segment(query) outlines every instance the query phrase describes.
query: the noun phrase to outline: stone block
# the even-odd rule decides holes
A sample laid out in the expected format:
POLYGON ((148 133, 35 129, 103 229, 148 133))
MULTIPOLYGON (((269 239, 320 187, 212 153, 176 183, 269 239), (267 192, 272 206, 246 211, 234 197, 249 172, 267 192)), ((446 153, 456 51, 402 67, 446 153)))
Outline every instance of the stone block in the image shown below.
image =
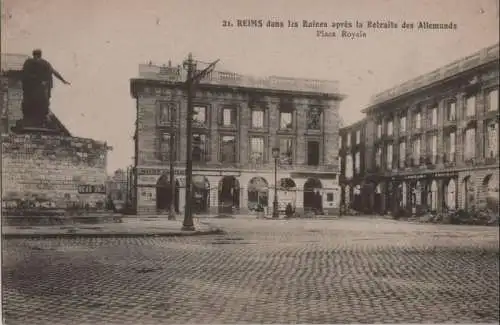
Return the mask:
POLYGON ((3 134, 1 138, 2 152, 2 203, 7 212, 16 210, 31 209, 32 213, 36 213, 36 209, 104 210, 105 202, 106 160, 108 145, 88 139, 60 136, 43 136, 39 134, 28 134, 24 135, 10 134, 3 134))

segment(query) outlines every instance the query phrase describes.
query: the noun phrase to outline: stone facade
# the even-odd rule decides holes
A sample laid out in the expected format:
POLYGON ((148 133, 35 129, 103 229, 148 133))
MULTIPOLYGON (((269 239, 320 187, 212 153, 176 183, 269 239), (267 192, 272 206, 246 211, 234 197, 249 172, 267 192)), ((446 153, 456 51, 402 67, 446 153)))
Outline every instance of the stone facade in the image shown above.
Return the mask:
MULTIPOLYGON (((227 208, 233 213, 246 213, 257 208, 257 204, 271 209, 274 195, 274 160, 272 154, 272 147, 280 146, 281 155, 278 170, 278 180, 282 185, 282 179, 292 179, 287 186, 277 189, 280 202, 290 202, 299 213, 304 211, 304 197, 308 208, 313 200, 325 213, 333 213, 338 206, 338 137, 339 123, 338 106, 343 97, 337 92, 323 92, 321 82, 305 81, 284 78, 263 81, 253 80, 253 85, 243 76, 236 75, 215 80, 215 74, 202 81, 195 94, 194 107, 198 114, 194 116, 193 171, 195 178, 195 187, 205 188, 197 194, 195 189, 196 210, 200 213, 215 213, 227 208), (308 179, 314 186, 305 185, 308 179), (304 84, 304 90, 296 89, 304 84)), ((137 195, 136 205, 138 213, 154 213, 165 208, 162 202, 169 199, 166 191, 163 197, 161 187, 168 188, 169 144, 165 137, 174 136, 175 166, 177 178, 176 206, 179 212, 183 210, 185 200, 184 187, 184 167, 186 160, 186 122, 187 102, 181 77, 173 81, 158 73, 141 73, 139 78, 131 80, 132 96, 136 99, 137 115, 137 126, 135 138, 136 151, 137 195)))
POLYGON ((365 134, 368 130, 366 128, 366 120, 362 120, 349 126, 340 129, 339 157, 340 167, 341 171, 339 181, 342 186, 341 201, 347 207, 358 207, 367 206, 367 202, 362 201, 360 196, 355 196, 352 194, 359 190, 356 186, 361 186, 366 173, 366 169, 370 167, 370 162, 364 158, 368 155, 365 143, 365 134))
MULTIPOLYGON (((440 211, 447 209, 466 209, 485 206, 487 197, 498 197, 498 172, 499 163, 498 140, 498 118, 499 58, 498 43, 428 74, 415 79, 375 96, 373 104, 365 110, 366 117, 361 123, 364 129, 365 169, 363 177, 347 180, 344 173, 342 186, 351 200, 358 196, 359 208, 368 213, 377 213, 395 212, 401 208, 414 210, 419 207, 440 211), (353 186, 362 190, 353 194, 353 186)), ((340 131, 347 134, 352 131, 353 125, 340 131)))
POLYGON ((1 86, 0 91, 0 129, 1 133, 2 199, 3 211, 7 214, 14 211, 29 210, 49 209, 81 211, 98 210, 103 210, 105 201, 106 161, 107 153, 110 148, 104 143, 84 138, 72 137, 56 117, 53 118, 61 132, 61 135, 23 134, 14 134, 10 130, 22 116, 21 108, 22 98, 22 88, 20 80, 20 63, 26 56, 18 56, 8 55, 2 57, 2 71, 0 75, 1 86))

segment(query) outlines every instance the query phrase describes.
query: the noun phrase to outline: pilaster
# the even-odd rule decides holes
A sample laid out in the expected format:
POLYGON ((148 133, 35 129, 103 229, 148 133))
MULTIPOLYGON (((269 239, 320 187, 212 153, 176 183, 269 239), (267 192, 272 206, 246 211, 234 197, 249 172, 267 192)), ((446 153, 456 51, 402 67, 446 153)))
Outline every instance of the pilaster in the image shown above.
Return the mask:
POLYGON ((217 163, 219 160, 219 146, 220 140, 218 135, 219 125, 219 120, 218 115, 219 117, 221 106, 222 108, 223 102, 219 101, 215 101, 209 106, 210 112, 209 111, 210 126, 210 130, 208 135, 209 139, 210 153, 210 163, 217 163))
MULTIPOLYGON (((244 163, 248 162, 249 156, 249 145, 248 130, 250 126, 251 122, 251 115, 249 107, 247 102, 242 102, 238 107, 239 109, 237 114, 238 118, 239 126, 238 130, 239 136, 238 146, 239 162, 244 163)), ((242 199, 241 202, 245 202, 242 199)))
POLYGON ((487 143, 486 138, 484 121, 483 119, 485 111, 485 93, 483 89, 477 93, 476 98, 476 114, 477 118, 476 137, 475 136, 476 142, 476 157, 484 160, 485 154, 485 144, 487 143))
MULTIPOLYGON (((296 164, 306 164, 307 151, 306 144, 307 138, 303 135, 306 133, 307 123, 307 117, 306 110, 308 109, 306 104, 302 105, 296 105, 296 131, 297 135, 296 140, 297 145, 296 150, 296 164)), ((322 116, 324 119, 324 111, 322 116)))
POLYGON ((279 112, 278 105, 275 100, 271 99, 269 103, 269 129, 270 133, 268 147, 268 153, 269 161, 272 161, 272 149, 275 145, 279 145, 278 140, 277 132, 279 128, 279 112))

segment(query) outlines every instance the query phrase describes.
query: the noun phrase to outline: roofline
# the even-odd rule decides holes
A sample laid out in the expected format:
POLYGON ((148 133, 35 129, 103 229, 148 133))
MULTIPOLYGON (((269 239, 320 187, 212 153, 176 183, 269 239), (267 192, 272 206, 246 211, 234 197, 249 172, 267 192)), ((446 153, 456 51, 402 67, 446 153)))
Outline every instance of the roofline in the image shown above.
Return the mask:
POLYGON ((473 71, 479 70, 489 65, 498 65, 500 61, 496 60, 497 61, 491 61, 464 71, 458 73, 447 78, 438 80, 410 91, 377 103, 375 103, 361 110, 361 112, 367 114, 371 112, 377 108, 385 105, 392 102, 395 102, 403 98, 412 96, 419 93, 423 92, 438 86, 439 85, 445 84, 463 77, 464 76, 473 71))
POLYGON ((425 73, 401 83, 396 84, 392 87, 377 93, 372 97, 371 102, 373 105, 385 102, 389 100, 411 92, 440 81, 444 81, 455 75, 459 75, 493 62, 498 62, 499 58, 499 44, 498 42, 483 48, 467 56, 464 56, 440 67, 430 72, 425 73), (391 92, 395 92, 397 94, 391 96, 391 92), (387 97, 381 100, 378 97, 387 97), (459 70, 453 73, 455 69, 459 70))
MULTIPOLYGON (((250 87, 215 84, 200 83, 197 87, 201 89, 229 89, 232 91, 259 93, 274 94, 284 94, 301 95, 307 97, 323 97, 340 101, 344 100, 348 96, 344 94, 328 93, 304 91, 286 90, 263 88, 250 87)), ((130 78, 130 93, 133 98, 137 98, 136 87, 137 84, 150 84, 169 87, 172 88, 180 88, 184 87, 184 82, 171 82, 166 80, 162 80, 141 78, 130 78)))

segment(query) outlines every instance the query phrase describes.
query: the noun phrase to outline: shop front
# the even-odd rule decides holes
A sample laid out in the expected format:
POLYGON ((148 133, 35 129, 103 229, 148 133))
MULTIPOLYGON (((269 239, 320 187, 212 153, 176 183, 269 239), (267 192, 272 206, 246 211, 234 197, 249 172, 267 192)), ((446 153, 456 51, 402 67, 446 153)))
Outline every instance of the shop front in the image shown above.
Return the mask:
POLYGON ((457 189, 458 179, 458 172, 435 172, 433 173, 410 174, 393 176, 388 185, 388 209, 394 214, 403 210, 408 213, 415 214, 422 213, 428 211, 441 212, 445 210, 454 210, 457 205, 458 193, 457 189))

